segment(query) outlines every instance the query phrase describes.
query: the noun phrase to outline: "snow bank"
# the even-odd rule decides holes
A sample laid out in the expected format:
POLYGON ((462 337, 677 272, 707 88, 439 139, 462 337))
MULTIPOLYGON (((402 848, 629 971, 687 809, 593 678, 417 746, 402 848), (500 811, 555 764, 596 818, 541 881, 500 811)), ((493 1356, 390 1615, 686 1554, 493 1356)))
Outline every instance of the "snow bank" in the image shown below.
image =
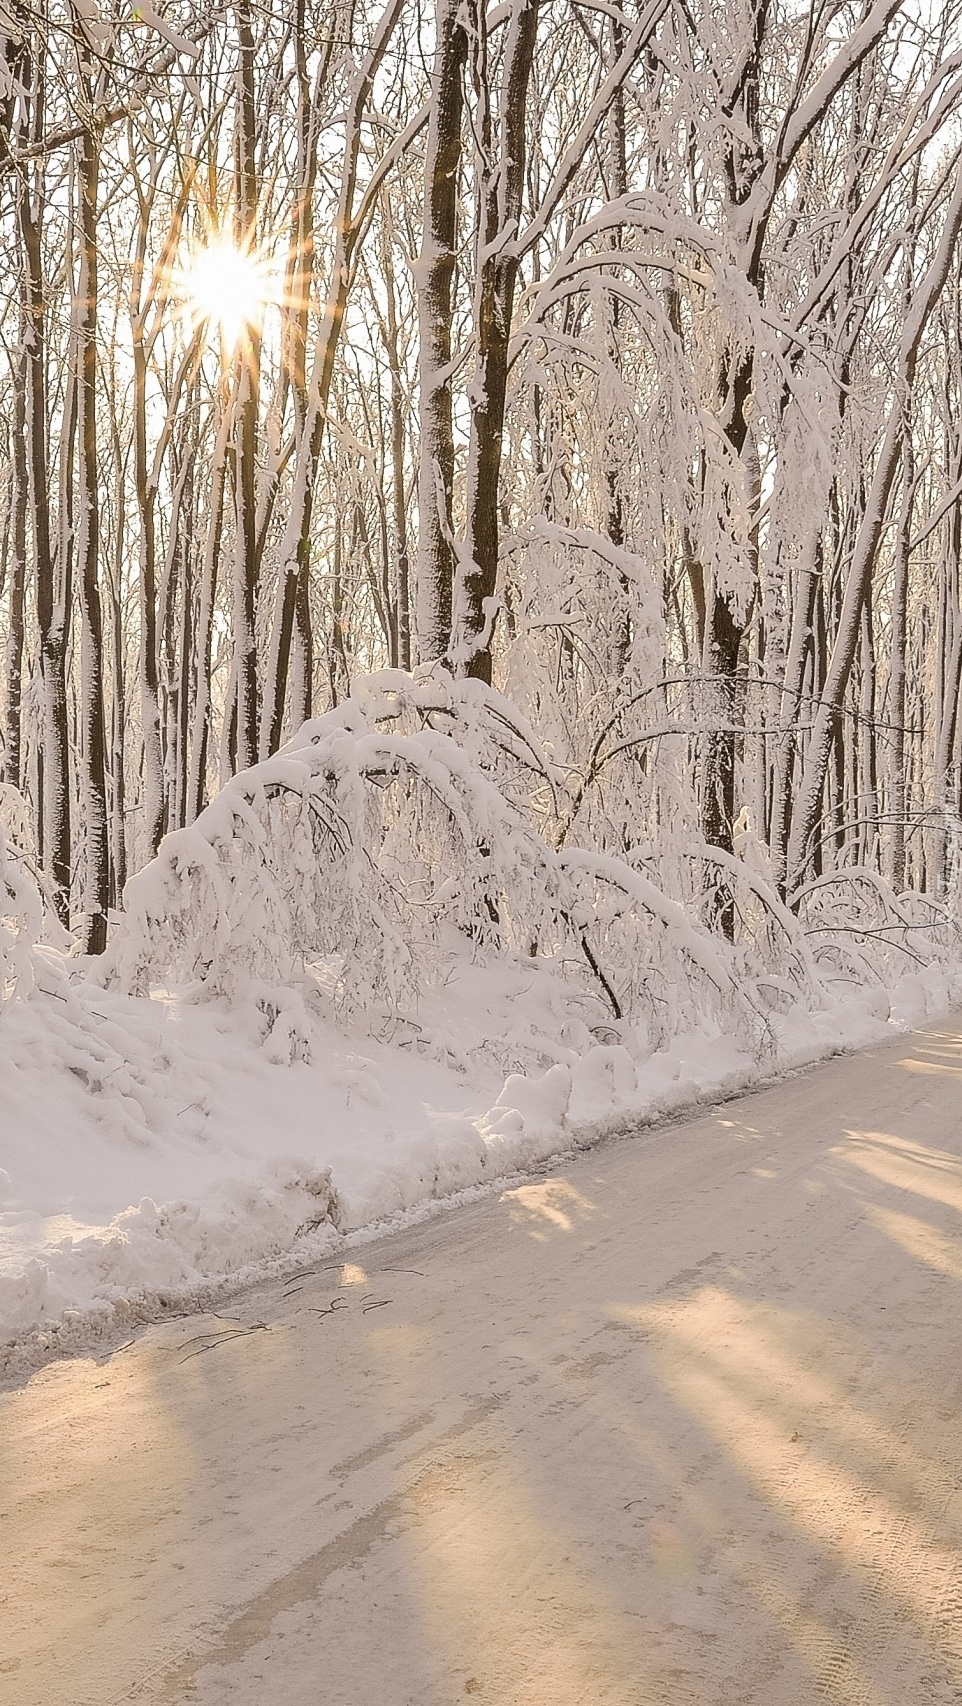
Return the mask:
MULTIPOLYGON (((8 1005, 0 1030, 0 1369, 9 1374, 172 1312, 210 1306, 253 1279, 282 1272, 411 1217, 411 1213, 619 1131, 629 1131, 704 1098, 732 1093, 768 1075, 883 1035, 890 1021, 871 991, 813 1014, 778 1019, 777 1049, 763 1064, 707 1023, 652 1051, 638 1027, 599 1025, 558 973, 515 963, 492 968, 463 966, 409 1015, 384 1016, 379 1035, 346 1034, 298 1011, 297 1024, 310 1041, 310 1057, 278 1063, 270 1019, 255 999, 238 1008, 156 993, 147 1000, 81 985, 8 1005)), ((899 1022, 908 1024, 962 996, 961 981, 914 975, 892 993, 899 1022)))
POLYGON ((207 1306, 257 1277, 279 1273, 564 1152, 873 1038, 962 1000, 962 975, 953 926, 918 897, 892 897, 879 883, 837 879, 801 897, 800 922, 771 896, 759 874, 727 861, 725 878, 738 887, 741 940, 733 946, 708 932, 691 903, 665 895, 646 869, 584 849, 551 849, 552 769, 503 700, 479 687, 383 675, 337 715, 309 725, 283 754, 234 781, 193 828, 167 838, 157 861, 129 885, 126 915, 103 962, 85 962, 41 940, 53 928, 23 860, 0 843, 0 1372, 9 1374, 166 1313, 207 1306), (543 793, 532 809, 532 775, 543 793))

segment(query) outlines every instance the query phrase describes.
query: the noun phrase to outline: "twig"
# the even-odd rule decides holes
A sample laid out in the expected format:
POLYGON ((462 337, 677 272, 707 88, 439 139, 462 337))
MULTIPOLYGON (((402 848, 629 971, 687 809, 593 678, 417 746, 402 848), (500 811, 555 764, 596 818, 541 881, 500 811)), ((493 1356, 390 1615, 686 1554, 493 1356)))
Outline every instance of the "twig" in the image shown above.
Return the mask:
POLYGON ((341 1309, 348 1308, 348 1300, 341 1296, 337 1296, 332 1301, 329 1307, 323 1309, 319 1309, 309 1306, 312 1312, 321 1317, 329 1316, 341 1309))
POLYGON ((237 1338, 251 1336, 254 1332, 270 1330, 267 1323, 259 1322, 247 1327, 216 1335, 200 1335, 199 1337, 207 1337, 211 1339, 210 1343, 200 1345, 198 1349, 179 1359, 181 1363, 203 1354, 237 1338))

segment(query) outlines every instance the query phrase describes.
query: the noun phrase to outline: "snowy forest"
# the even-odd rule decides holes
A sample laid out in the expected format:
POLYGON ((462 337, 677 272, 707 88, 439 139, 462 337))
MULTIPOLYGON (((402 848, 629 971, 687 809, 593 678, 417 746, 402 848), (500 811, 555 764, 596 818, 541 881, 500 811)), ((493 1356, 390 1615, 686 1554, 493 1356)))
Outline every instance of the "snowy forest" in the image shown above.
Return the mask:
MULTIPOLYGON (((248 1009, 251 1038, 274 1065, 325 1061, 360 1035, 406 1065, 459 1074, 500 1111, 457 1128, 474 1159, 418 1165, 399 1202, 472 1179, 493 1140, 544 1126, 556 1148, 581 1073, 584 1126, 623 1106, 662 1107, 651 1073, 687 1035, 734 1049, 743 1075, 830 1045, 847 1029, 945 1005, 962 964, 958 901, 962 842, 962 6, 915 0, 510 0, 250 1, 201 8, 176 0, 0 0, 0 877, 5 891, 0 986, 8 1047, 29 1034, 86 1119, 156 1134, 170 1114, 144 1031, 179 1004, 201 1029, 216 1011, 248 1009)), ((203 1091, 190 1118, 217 1123, 217 1095, 203 1091)), ((345 1185, 333 1223, 364 1220, 345 1185)), ((702 1083, 682 1056, 667 1078, 702 1083)))

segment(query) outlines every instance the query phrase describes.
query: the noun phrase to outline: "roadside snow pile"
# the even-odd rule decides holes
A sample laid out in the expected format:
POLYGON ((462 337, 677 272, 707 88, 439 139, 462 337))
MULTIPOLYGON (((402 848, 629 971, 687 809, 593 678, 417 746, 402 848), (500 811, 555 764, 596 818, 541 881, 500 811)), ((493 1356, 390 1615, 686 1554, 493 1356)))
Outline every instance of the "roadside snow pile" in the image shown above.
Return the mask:
POLYGON ((752 1058, 706 1029, 653 1056, 631 1029, 591 1031, 599 1013, 557 973, 519 961, 490 966, 463 964, 405 1013, 381 1014, 376 1036, 356 1023, 336 1028, 308 1010, 297 991, 204 1002, 159 992, 146 999, 99 988, 86 979, 9 1004, 0 1024, 0 1345, 0 1366, 19 1367, 139 1320, 209 1302, 247 1279, 340 1245, 344 1236, 529 1165, 601 1130, 653 1115, 752 1074, 752 1058), (300 1039, 298 1058, 277 1064, 278 1025, 300 1039))
POLYGON ((904 1025, 962 999, 957 930, 930 903, 845 874, 804 894, 796 919, 750 864, 693 848, 674 897, 660 889, 650 866, 558 843, 560 778, 507 702, 477 684, 388 674, 368 679, 344 708, 310 724, 277 757, 234 779, 192 827, 168 836, 157 859, 127 885, 125 918, 101 962, 68 957, 31 879, 27 861, 0 842, 0 1316, 0 1370, 12 1371, 162 1313, 205 1305, 259 1274, 283 1270, 383 1225, 571 1148, 883 1033, 890 1016, 904 1025), (736 942, 715 936, 697 914, 706 860, 719 870, 738 911, 736 942))

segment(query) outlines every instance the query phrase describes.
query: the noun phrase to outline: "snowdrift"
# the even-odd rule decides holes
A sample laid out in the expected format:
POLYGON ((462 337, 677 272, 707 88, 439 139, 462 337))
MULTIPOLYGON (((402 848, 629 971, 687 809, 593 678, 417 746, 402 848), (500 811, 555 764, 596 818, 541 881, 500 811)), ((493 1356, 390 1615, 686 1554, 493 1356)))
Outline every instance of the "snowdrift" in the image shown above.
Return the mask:
POLYGON ((234 779, 191 827, 167 836, 155 861, 130 881, 106 957, 91 963, 65 949, 21 850, 0 842, 0 1366, 12 1371, 168 1311, 204 1306, 254 1277, 289 1267, 614 1130, 624 1130, 944 1008, 962 995, 958 926, 927 897, 892 895, 876 877, 852 870, 819 881, 784 908, 755 862, 699 847, 683 849, 673 895, 658 881, 650 863, 563 843, 565 781, 510 703, 480 684, 386 672, 361 682, 346 706, 309 724, 275 757, 234 779), (736 902, 736 940, 728 943, 706 927, 697 899, 722 881, 736 902))

